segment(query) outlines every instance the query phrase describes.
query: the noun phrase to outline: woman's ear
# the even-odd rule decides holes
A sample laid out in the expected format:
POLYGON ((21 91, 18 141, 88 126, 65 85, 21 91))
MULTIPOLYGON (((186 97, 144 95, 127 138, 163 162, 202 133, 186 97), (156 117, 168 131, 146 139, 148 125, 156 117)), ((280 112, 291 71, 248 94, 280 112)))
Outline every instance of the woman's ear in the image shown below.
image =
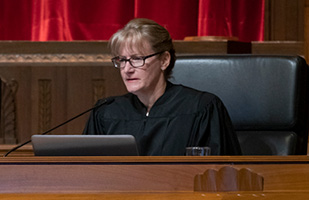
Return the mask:
POLYGON ((169 52, 168 51, 164 51, 166 52, 162 53, 161 58, 161 70, 164 71, 169 65, 171 60, 171 56, 169 52))

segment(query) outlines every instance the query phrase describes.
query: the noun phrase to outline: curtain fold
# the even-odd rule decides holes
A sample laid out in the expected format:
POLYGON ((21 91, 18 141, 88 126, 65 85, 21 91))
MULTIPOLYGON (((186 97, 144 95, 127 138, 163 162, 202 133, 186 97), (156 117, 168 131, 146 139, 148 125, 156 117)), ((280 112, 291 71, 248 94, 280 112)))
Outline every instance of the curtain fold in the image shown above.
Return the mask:
POLYGON ((246 1, 248 0, 0 0, 0 40, 61 41, 84 40, 108 40, 112 34, 122 27, 130 20, 136 17, 150 18, 167 28, 174 40, 181 40, 188 36, 231 36, 238 37, 240 41, 262 41, 264 38, 264 0, 246 1))
POLYGON ((33 16, 32 36, 31 40, 45 41, 56 40, 60 41, 83 40, 108 40, 113 33, 134 17, 134 0, 93 0, 89 1, 83 0, 64 0, 60 1, 46 0, 33 0, 33 16))
POLYGON ((136 4, 135 9, 135 17, 140 18, 148 18, 154 20, 166 28, 170 33, 173 39, 181 40, 188 36, 195 36, 197 33, 198 4, 199 0, 147 0, 135 0, 136 4))
POLYGON ((0 40, 29 40, 31 37, 31 27, 32 23, 31 19, 32 15, 32 8, 31 4, 32 0, 0 0, 0 40))
POLYGON ((243 41, 263 41, 264 37, 264 0, 256 0, 252 1, 242 0, 200 0, 199 10, 198 25, 198 36, 221 36, 236 37, 243 41))

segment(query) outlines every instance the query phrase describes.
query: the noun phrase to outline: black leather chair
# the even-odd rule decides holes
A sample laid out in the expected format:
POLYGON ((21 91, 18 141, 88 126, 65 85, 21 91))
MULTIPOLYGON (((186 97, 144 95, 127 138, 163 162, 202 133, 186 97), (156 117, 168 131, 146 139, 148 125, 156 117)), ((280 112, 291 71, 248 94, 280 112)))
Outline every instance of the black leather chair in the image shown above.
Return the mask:
POLYGON ((236 131, 244 155, 302 155, 307 154, 308 126, 308 67, 304 59, 298 56, 273 56, 251 55, 212 55, 208 56, 183 56, 177 58, 171 80, 169 81, 216 94, 223 101, 228 110, 236 131))

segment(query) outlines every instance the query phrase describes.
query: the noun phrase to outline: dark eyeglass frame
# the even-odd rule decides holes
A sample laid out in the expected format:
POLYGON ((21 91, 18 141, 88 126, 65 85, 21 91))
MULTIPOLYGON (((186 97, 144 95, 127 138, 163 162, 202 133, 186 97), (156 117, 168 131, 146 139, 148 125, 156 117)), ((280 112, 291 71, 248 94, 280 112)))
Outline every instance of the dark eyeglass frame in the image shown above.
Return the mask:
POLYGON ((159 52, 145 56, 133 57, 132 59, 132 57, 128 59, 125 58, 121 59, 121 62, 119 62, 119 66, 116 61, 116 60, 120 58, 119 56, 114 57, 111 59, 113 63, 115 68, 123 68, 125 66, 126 62, 129 62, 132 67, 135 68, 139 68, 144 66, 145 65, 145 61, 146 59, 162 53, 166 51, 162 51, 160 52, 159 52), (132 60, 137 59, 135 58, 139 58, 138 59, 143 61, 143 63, 139 66, 135 66, 132 64, 132 60), (123 67, 120 66, 124 61, 124 63, 123 67))

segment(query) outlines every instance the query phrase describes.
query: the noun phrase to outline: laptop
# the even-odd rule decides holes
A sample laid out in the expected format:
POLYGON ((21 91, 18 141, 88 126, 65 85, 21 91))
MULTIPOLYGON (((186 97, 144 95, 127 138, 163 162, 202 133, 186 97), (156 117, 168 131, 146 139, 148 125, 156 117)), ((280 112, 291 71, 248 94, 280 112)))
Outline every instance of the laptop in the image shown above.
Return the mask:
POLYGON ((139 154, 138 150, 134 136, 130 135, 34 135, 31 137, 34 154, 36 156, 138 156, 139 154))

